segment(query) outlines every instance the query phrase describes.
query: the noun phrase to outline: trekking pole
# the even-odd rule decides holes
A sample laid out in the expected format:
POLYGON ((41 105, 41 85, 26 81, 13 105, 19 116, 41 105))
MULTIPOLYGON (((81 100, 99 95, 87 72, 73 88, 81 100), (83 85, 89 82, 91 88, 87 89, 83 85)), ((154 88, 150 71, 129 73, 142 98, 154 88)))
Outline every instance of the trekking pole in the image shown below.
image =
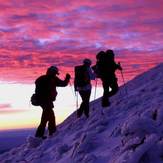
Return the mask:
POLYGON ((71 81, 69 82, 71 89, 72 93, 74 97, 76 96, 75 91, 74 92, 73 87, 71 81))
POLYGON ((77 91, 75 92, 76 98, 76 109, 78 109, 78 92, 77 91))
POLYGON ((73 91, 73 87, 70 81, 70 85, 72 92, 73 95, 76 100, 76 110, 78 110, 78 92, 74 90, 73 91))
POLYGON ((96 83, 95 81, 95 88, 94 97, 94 101, 96 99, 96 95, 97 87, 98 80, 96 79, 95 78, 96 83))
POLYGON ((128 95, 128 93, 126 85, 124 78, 123 71, 121 69, 121 74, 124 85, 124 90, 125 88, 126 95, 128 95))

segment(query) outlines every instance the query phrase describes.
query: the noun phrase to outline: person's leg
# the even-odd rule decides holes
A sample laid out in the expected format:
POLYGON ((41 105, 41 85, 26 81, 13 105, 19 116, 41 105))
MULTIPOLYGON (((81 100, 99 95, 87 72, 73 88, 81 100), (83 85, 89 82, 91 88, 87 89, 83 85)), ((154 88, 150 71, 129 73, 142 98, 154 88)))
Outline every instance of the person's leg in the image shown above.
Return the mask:
POLYGON ((106 80, 102 80, 103 92, 103 97, 108 97, 109 91, 109 82, 106 80))
POLYGON ((78 110, 77 111, 77 117, 81 117, 82 114, 84 110, 84 106, 83 97, 84 99, 83 95, 83 91, 79 91, 79 93, 81 97, 82 101, 80 106, 78 110))
POLYGON ((108 95, 110 97, 114 95, 118 92, 119 87, 118 86, 117 79, 116 78, 114 79, 110 82, 110 86, 111 90, 108 95))
POLYGON ((87 118, 88 116, 89 118, 89 103, 91 92, 91 90, 87 90, 89 91, 85 91, 84 96, 83 94, 84 98, 83 97, 84 104, 84 112, 87 118))
POLYGON ((36 132, 35 137, 43 137, 44 135, 44 133, 47 121, 48 121, 48 113, 46 109, 43 109, 41 120, 40 124, 37 129, 36 132))
POLYGON ((49 111, 49 116, 48 114, 49 118, 48 117, 49 121, 48 126, 49 134, 50 135, 51 135, 56 131, 56 127, 55 116, 54 112, 51 108, 49 111))
POLYGON ((110 105, 108 97, 109 97, 109 84, 107 80, 102 80, 103 90, 102 104, 103 107, 106 107, 110 105))
POLYGON ((91 92, 91 90, 86 90, 88 91, 80 91, 80 94, 82 98, 82 103, 81 107, 82 106, 81 108, 82 114, 84 110, 84 114, 88 117, 89 117, 89 103, 91 92))

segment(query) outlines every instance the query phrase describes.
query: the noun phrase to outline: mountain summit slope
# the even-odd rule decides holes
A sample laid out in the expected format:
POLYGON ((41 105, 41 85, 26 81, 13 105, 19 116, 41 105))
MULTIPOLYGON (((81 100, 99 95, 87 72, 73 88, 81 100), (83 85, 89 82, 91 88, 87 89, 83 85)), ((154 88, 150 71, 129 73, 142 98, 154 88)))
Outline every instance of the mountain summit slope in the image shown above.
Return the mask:
POLYGON ((86 119, 84 116, 78 119, 76 117, 76 113, 74 113, 67 118, 62 124, 58 126, 58 129, 54 136, 43 141, 30 137, 27 139, 27 143, 6 153, 0 155, 0 162, 19 162, 23 163, 27 162, 32 163, 87 163, 159 163, 163 162, 163 64, 161 64, 156 67, 140 75, 120 88, 118 94, 111 98, 111 106, 107 108, 101 108, 100 98, 90 104, 91 107, 90 112, 90 118, 86 119))

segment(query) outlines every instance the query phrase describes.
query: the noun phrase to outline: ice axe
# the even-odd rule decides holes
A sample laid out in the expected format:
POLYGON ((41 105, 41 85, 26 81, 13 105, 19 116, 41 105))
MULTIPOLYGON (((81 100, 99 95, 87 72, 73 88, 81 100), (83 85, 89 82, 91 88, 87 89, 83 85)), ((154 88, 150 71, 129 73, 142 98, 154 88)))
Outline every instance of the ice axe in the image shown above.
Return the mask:
MULTIPOLYGON (((124 74, 122 69, 120 70, 123 82, 125 91, 126 93, 127 96, 128 94, 128 93, 125 81, 124 77, 123 73, 124 74)), ((121 63, 119 62, 118 63, 118 64, 121 68, 121 63)))

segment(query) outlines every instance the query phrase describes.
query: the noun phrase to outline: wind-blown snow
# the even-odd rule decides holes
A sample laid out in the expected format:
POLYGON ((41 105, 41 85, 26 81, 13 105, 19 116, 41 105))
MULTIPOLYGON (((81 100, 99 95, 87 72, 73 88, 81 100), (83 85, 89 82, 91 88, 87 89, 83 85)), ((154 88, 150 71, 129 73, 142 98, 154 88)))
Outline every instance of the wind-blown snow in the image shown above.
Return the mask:
POLYGON ((74 113, 65 120, 62 124, 58 126, 58 129, 54 136, 44 140, 37 139, 31 136, 27 137, 27 143, 15 148, 10 151, 0 155, 0 162, 4 162, 8 163, 13 162, 19 162, 23 163, 27 162, 32 163, 87 163, 163 163, 163 64, 161 64, 137 77, 120 88, 118 94, 111 98, 111 106, 107 108, 102 108, 99 99, 90 104, 90 118, 86 119, 84 116, 78 120, 76 117, 76 113, 74 113))

